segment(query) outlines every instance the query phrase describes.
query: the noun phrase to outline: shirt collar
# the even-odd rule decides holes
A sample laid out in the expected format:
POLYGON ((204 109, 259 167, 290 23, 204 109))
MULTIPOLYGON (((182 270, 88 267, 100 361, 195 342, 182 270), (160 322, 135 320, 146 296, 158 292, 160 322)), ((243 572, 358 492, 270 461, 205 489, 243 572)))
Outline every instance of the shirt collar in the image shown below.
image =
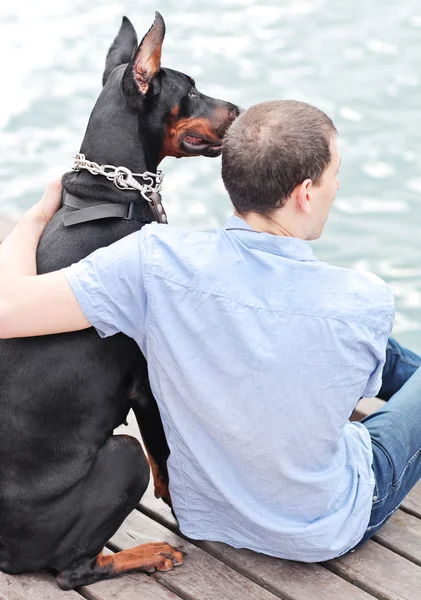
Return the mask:
POLYGON ((224 230, 230 230, 236 232, 244 243, 249 247, 253 247, 299 261, 318 261, 308 243, 303 240, 297 238, 282 236, 278 236, 267 233, 255 231, 248 223, 238 216, 234 215, 227 220, 224 226, 224 230))
POLYGON ((231 215, 233 216, 229 217, 224 226, 224 229, 242 229, 251 231, 255 231, 246 221, 239 217, 235 215, 231 215))

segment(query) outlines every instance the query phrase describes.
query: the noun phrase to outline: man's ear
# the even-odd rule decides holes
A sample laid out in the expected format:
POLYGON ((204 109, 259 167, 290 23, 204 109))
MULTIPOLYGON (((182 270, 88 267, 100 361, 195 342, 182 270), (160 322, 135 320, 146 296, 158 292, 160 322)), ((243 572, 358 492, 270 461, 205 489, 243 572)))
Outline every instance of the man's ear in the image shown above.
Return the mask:
POLYGON ((161 57, 162 45, 165 34, 165 24, 160 12, 155 12, 155 19, 152 26, 141 42, 128 68, 132 68, 132 74, 138 91, 145 97, 150 87, 150 83, 160 70, 161 64, 161 57))
POLYGON ((311 210, 311 204, 310 206, 311 197, 312 181, 309 179, 305 179, 301 184, 297 185, 293 193, 296 198, 296 202, 301 211, 302 211, 306 214, 309 214, 311 210))
POLYGON ((128 18, 124 16, 122 22, 120 29, 116 37, 107 54, 105 68, 103 75, 102 82, 103 86, 105 85, 111 72, 119 65, 129 63, 133 56, 137 48, 138 43, 136 31, 128 18))

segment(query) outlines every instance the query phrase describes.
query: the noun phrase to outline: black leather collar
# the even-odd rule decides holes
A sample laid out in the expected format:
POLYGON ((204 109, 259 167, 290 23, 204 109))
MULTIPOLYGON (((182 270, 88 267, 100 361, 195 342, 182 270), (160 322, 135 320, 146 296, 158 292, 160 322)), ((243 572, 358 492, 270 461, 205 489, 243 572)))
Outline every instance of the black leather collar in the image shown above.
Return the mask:
POLYGON ((76 210, 63 214, 63 222, 66 227, 78 224, 106 218, 121 218, 127 220, 135 220, 144 224, 149 223, 156 220, 150 207, 146 201, 141 204, 134 203, 124 204, 94 200, 90 200, 79 198, 63 190, 62 199, 62 205, 76 210))

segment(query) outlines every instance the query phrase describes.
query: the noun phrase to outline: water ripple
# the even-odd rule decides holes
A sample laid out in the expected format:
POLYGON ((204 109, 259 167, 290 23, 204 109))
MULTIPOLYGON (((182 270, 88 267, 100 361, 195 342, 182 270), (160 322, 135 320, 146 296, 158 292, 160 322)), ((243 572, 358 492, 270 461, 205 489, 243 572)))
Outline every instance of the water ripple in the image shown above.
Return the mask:
MULTIPOLYGON (((313 103, 329 113, 338 127, 342 158, 340 191, 323 237, 315 244, 321 258, 344 267, 363 265, 397 286, 397 318, 395 330, 401 340, 421 351, 418 329, 421 322, 419 258, 421 254, 421 112, 420 108, 421 18, 418 0, 396 3, 374 0, 364 3, 340 2, 333 0, 216 0, 212 3, 161 0, 159 7, 168 24, 163 53, 163 64, 192 74, 202 92, 231 100, 245 107, 270 98, 293 98, 313 103)), ((123 13, 131 17, 141 37, 151 24, 156 2, 128 0, 98 0, 93 4, 80 0, 53 3, 49 0, 2 0, 0 11, 0 50, 3 56, 2 77, 7 83, 0 96, 1 163, 0 172, 0 211, 16 217, 38 198, 49 178, 69 168, 73 155, 79 148, 91 108, 98 94, 106 52, 118 29, 123 13)), ((220 180, 220 161, 203 159, 180 161, 164 160, 165 181, 164 198, 170 221, 176 225, 205 228, 220 225, 230 213, 230 202, 220 180)))

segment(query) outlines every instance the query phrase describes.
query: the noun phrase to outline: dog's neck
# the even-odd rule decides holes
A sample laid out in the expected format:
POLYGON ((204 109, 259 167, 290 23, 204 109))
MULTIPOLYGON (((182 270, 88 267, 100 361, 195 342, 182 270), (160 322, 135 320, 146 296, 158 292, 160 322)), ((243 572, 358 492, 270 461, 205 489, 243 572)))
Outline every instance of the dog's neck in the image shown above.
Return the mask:
MULTIPOLYGON (((114 87, 113 94, 107 93, 107 88, 101 93, 93 109, 81 147, 80 152, 85 155, 87 160, 95 162, 100 165, 123 166, 135 173, 142 173, 146 171, 156 173, 158 162, 159 150, 147 145, 148 137, 143 129, 139 113, 129 107, 124 96, 121 86, 114 87)), ((68 192, 78 197, 111 202, 124 203, 134 202, 139 203, 145 202, 137 190, 121 190, 103 176, 95 176, 87 171, 65 173, 63 184, 68 192)))

